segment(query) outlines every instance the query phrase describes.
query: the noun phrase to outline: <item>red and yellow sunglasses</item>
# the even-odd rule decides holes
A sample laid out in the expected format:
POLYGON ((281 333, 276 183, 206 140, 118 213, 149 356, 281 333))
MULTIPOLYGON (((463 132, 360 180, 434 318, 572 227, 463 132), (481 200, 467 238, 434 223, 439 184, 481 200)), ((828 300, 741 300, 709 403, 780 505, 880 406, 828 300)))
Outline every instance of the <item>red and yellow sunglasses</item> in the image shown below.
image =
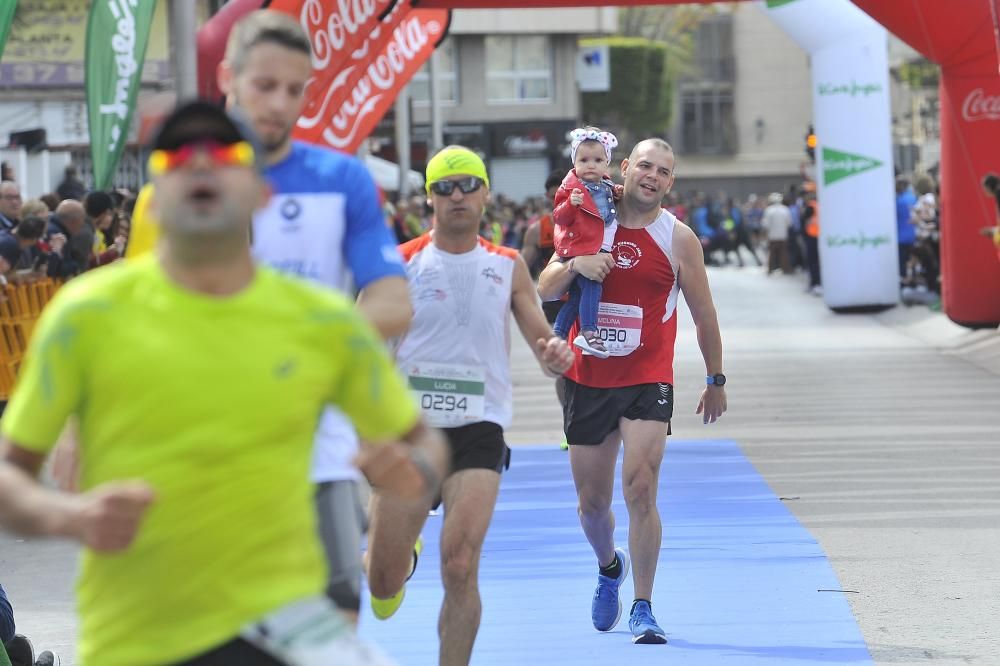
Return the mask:
POLYGON ((148 162, 148 168, 150 175, 160 175, 184 166, 191 161, 197 152, 204 151, 216 166, 240 166, 249 167, 254 165, 255 159, 254 149, 249 142, 243 141, 230 144, 224 144, 210 140, 190 142, 172 150, 162 149, 154 150, 150 155, 148 162))

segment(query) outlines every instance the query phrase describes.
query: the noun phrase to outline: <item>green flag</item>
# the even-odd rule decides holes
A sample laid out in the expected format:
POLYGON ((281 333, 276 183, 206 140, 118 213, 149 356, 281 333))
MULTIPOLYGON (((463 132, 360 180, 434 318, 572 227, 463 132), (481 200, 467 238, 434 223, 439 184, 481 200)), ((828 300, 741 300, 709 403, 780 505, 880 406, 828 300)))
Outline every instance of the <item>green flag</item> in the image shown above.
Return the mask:
POLYGON ((14 16, 16 12, 17 0, 5 0, 0 6, 0 57, 1 59, 14 16))
POLYGON ((107 189, 127 139, 137 97, 151 25, 156 4, 155 0, 94 0, 89 14, 86 37, 85 80, 90 141, 95 189, 107 189))

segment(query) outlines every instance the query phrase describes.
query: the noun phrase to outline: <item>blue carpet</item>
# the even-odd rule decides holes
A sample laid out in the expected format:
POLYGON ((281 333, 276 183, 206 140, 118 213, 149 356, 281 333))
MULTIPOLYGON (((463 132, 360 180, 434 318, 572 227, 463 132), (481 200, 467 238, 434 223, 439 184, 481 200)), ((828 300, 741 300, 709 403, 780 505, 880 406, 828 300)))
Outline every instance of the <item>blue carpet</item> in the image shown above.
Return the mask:
MULTIPOLYGON (((733 441, 669 441, 661 475, 659 501, 664 533, 653 598, 653 611, 668 636, 668 646, 632 646, 626 616, 633 592, 631 579, 624 584, 622 598, 627 607, 618 628, 604 635, 592 629, 589 605, 596 581, 596 561, 579 525, 567 453, 553 448, 517 448, 502 484, 497 508, 484 548, 480 578, 484 614, 472 658, 473 665, 577 664, 621 665, 636 657, 649 664, 705 665, 838 664, 869 665, 873 663, 835 575, 819 545, 773 493, 733 441)), ((440 585, 438 540, 442 516, 431 516, 424 531, 425 550, 400 612, 386 623, 375 620, 367 607, 362 609, 362 632, 405 666, 421 666, 437 664, 437 618, 443 593, 440 585)), ((614 508, 617 520, 616 544, 627 546, 627 514, 621 494, 619 471, 614 508)))

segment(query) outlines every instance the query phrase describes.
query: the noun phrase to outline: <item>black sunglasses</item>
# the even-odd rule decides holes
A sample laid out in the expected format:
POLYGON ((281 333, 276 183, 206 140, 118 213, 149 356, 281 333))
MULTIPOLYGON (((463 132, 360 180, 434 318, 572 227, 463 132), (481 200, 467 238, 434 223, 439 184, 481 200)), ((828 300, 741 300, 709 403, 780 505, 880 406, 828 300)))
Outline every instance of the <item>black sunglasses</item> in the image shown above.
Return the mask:
POLYGON ((450 196, 457 186, 463 194, 470 194, 480 189, 484 183, 482 179, 472 176, 458 180, 442 180, 436 181, 430 185, 430 190, 435 194, 442 196, 450 196))

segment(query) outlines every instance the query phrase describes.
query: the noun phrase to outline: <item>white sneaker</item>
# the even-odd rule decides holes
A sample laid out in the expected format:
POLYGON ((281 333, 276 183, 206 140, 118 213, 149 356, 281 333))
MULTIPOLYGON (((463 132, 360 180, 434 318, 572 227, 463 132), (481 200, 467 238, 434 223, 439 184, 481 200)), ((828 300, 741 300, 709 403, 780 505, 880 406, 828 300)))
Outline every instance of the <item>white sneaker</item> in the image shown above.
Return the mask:
POLYGON ((596 337, 589 341, 584 335, 580 334, 573 340, 573 345, 581 349, 584 355, 590 355, 603 359, 607 358, 611 355, 604 346, 600 339, 596 337))

